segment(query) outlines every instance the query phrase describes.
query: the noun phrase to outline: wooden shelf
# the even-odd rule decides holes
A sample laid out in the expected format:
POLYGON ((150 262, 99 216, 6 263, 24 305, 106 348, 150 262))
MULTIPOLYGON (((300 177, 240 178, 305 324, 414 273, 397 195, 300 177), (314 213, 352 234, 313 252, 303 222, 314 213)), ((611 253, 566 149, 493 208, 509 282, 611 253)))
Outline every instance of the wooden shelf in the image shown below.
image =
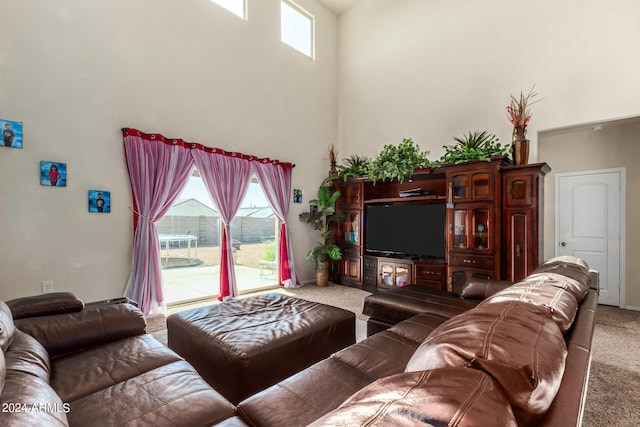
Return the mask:
POLYGON ((396 203, 397 202, 413 202, 420 201, 439 200, 443 200, 447 197, 444 195, 437 195, 432 195, 404 197, 381 198, 366 200, 365 199, 364 204, 396 203))

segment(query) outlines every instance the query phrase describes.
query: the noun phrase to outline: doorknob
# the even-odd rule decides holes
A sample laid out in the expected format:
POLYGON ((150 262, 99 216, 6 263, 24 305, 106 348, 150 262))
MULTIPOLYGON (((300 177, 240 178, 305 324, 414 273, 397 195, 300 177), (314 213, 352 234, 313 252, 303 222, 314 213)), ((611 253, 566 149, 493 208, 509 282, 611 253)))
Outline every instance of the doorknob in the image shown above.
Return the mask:
POLYGON ((567 244, 566 242, 561 242, 561 246, 565 247, 567 244))

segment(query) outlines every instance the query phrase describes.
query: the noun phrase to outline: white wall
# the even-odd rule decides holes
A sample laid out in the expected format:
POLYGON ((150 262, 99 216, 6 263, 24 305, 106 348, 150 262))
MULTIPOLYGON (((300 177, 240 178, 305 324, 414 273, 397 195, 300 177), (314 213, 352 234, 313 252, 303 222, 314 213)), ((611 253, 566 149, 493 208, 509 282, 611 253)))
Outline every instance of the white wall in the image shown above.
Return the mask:
POLYGON ((504 112, 510 95, 529 90, 535 84, 542 100, 534 106, 528 135, 533 145, 530 160, 537 160, 537 131, 566 126, 640 115, 640 24, 640 2, 624 0, 601 1, 597 0, 484 0, 437 1, 433 0, 365 0, 341 16, 339 23, 339 134, 341 155, 356 154, 376 155, 385 144, 398 144, 405 137, 411 137, 436 160, 443 154, 442 145, 453 143, 452 136, 460 136, 470 130, 488 130, 498 136, 503 143, 509 142, 512 128, 504 112))
MULTIPOLYGON (((299 4, 316 16, 317 53, 315 62, 280 42, 278 0, 249 0, 249 18, 246 22, 208 0, 0 0, 2 20, 0 27, 0 118, 24 122, 24 149, 0 149, 0 298, 6 299, 40 293, 42 280, 53 280, 55 289, 72 291, 88 301, 121 296, 130 270, 132 229, 131 194, 125 165, 120 128, 127 126, 226 149, 295 163, 293 186, 304 190, 304 202, 308 201, 328 169, 327 145, 337 141, 337 17, 313 0, 298 0, 299 4), (67 162, 69 183, 65 189, 39 186, 39 160, 67 162), (111 190, 112 214, 88 214, 87 190, 111 190)), ((308 205, 293 205, 289 216, 297 265, 304 281, 313 277, 311 266, 302 256, 316 237, 297 220, 298 213, 308 205)))

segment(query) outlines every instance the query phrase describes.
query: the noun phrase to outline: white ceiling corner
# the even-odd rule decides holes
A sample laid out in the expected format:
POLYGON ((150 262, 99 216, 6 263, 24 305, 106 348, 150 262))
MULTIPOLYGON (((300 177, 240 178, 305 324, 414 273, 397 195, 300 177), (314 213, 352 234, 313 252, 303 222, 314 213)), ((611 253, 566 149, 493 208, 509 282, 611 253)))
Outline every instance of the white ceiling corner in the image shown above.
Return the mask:
POLYGON ((317 0, 323 4, 329 9, 337 15, 341 14, 352 7, 357 3, 362 0, 317 0))

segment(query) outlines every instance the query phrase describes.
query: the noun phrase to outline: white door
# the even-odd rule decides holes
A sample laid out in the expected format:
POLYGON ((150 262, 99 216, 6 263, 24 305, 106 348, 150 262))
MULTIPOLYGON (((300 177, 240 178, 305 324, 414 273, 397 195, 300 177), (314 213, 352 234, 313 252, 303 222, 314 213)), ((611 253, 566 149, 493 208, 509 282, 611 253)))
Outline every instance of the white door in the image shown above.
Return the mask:
POLYGON ((573 255, 584 259, 591 268, 600 272, 600 292, 599 303, 616 306, 621 306, 621 292, 624 288, 623 278, 624 242, 624 202, 625 168, 556 174, 556 255, 573 255))

